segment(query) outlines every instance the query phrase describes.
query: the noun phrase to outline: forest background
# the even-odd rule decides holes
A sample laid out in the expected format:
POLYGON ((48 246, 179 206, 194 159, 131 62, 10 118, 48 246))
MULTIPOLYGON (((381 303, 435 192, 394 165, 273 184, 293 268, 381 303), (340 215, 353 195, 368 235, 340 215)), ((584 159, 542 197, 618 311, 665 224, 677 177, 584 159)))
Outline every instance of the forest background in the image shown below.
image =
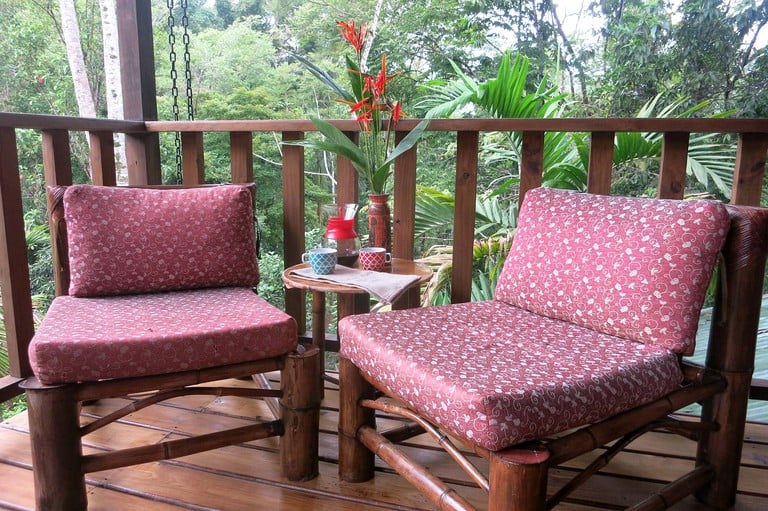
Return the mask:
MULTIPOLYGON (((747 0, 609 0, 573 2, 569 0, 173 0, 152 0, 158 108, 160 119, 187 118, 190 112, 198 119, 256 119, 345 118, 350 114, 334 92, 310 74, 295 56, 304 57, 342 82, 348 45, 339 35, 337 21, 361 21, 373 30, 368 49, 372 66, 386 53, 389 73, 401 73, 390 85, 390 96, 401 100, 409 117, 422 117, 430 110, 452 116, 505 116, 504 112, 483 101, 478 92, 499 86, 496 76, 524 86, 513 100, 531 99, 538 105, 525 116, 591 117, 706 116, 765 117, 768 113, 767 1, 747 0), (505 53, 516 66, 500 74, 505 53), (177 80, 173 83, 171 64, 175 59, 177 80)), ((0 111, 117 118, 115 65, 113 0, 0 0, 0 111), (81 58, 73 60, 74 47, 80 47, 81 58)), ((503 253, 494 258, 494 250, 505 246, 514 227, 515 139, 491 133, 483 135, 478 210, 478 256, 478 297, 486 296, 503 253)), ((419 146, 419 251, 426 251, 450 238, 455 142, 448 134, 428 133, 419 146)), ((43 307, 52 294, 39 134, 19 130, 19 151, 34 291, 43 307)), ((254 137, 254 174, 258 189, 257 206, 262 235, 262 274, 278 274, 282 267, 281 152, 278 138, 267 134, 254 137)), ((659 143, 648 135, 623 148, 618 141, 615 186, 625 193, 641 195, 656 187, 659 143)), ((307 153, 308 246, 319 240, 321 231, 314 206, 334 200, 334 161, 327 153, 307 153)), ((226 181, 229 167, 227 138, 213 133, 205 137, 206 178, 213 182, 226 181)), ((727 197, 729 183, 719 177, 717 164, 694 168, 691 191, 727 197)), ((73 163, 77 181, 88 182, 86 138, 73 140, 73 163)), ((172 136, 161 140, 164 180, 174 182, 177 177, 172 136)), ((732 139, 698 141, 712 162, 732 147, 732 139)), ((559 165, 572 173, 553 175, 553 185, 580 188, 579 168, 559 165)), ((259 291, 278 302, 283 291, 280 281, 266 278, 259 291)), ((556 157, 578 159, 579 138, 554 141, 572 148, 556 157)))

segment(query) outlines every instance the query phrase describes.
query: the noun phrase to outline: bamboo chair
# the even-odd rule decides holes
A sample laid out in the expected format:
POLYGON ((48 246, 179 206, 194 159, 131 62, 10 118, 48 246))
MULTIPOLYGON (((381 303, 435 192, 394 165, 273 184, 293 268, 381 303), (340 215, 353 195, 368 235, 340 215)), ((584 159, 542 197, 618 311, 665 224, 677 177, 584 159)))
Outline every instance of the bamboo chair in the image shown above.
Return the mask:
POLYGON ((349 317, 340 322, 340 475, 344 481, 361 482, 374 476, 374 453, 419 489, 440 509, 475 510, 467 500, 399 449, 396 443, 427 431, 488 494, 488 510, 541 511, 555 506, 638 436, 653 429, 668 430, 698 441, 697 461, 690 472, 629 509, 634 511, 666 508, 691 493, 717 510, 734 504, 756 340, 768 235, 768 211, 756 208, 727 206, 707 200, 680 201, 600 196, 539 188, 526 194, 510 255, 505 264, 493 300, 349 317), (699 313, 718 253, 723 257, 705 367, 696 367, 681 358, 692 353, 699 313), (568 484, 547 491, 548 469, 613 441, 606 451, 568 484), (413 424, 385 432, 376 431, 376 411, 407 417, 413 424), (696 401, 704 403, 701 421, 676 420, 670 414, 696 401), (489 474, 479 471, 461 451, 462 446, 489 460, 489 474))
POLYGON ((317 349, 299 347, 296 324, 291 317, 267 303, 252 290, 259 278, 254 236, 252 187, 237 185, 167 189, 76 186, 49 189, 49 209, 58 293, 28 348, 34 375, 24 383, 27 397, 37 509, 69 511, 87 509, 85 473, 184 456, 216 448, 279 435, 282 473, 290 480, 308 480, 318 475, 319 381, 319 355, 317 349), (232 396, 280 399, 282 418, 228 430, 119 450, 83 454, 82 437, 147 406, 184 395, 232 396), (235 388, 198 384, 278 370, 282 370, 282 390, 235 388), (80 425, 79 409, 82 402, 121 396, 130 397, 130 404, 104 417, 80 425))

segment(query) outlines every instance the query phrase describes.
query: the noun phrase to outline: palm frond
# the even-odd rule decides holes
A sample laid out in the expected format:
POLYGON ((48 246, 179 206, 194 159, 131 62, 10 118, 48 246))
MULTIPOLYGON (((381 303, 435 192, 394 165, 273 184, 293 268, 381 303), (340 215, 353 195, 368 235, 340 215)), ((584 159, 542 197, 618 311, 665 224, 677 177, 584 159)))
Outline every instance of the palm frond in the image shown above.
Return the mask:
POLYGON ((455 200, 452 194, 427 187, 419 187, 417 191, 415 211, 415 224, 414 226, 415 236, 421 236, 430 232, 439 231, 446 231, 452 229, 454 220, 455 200))

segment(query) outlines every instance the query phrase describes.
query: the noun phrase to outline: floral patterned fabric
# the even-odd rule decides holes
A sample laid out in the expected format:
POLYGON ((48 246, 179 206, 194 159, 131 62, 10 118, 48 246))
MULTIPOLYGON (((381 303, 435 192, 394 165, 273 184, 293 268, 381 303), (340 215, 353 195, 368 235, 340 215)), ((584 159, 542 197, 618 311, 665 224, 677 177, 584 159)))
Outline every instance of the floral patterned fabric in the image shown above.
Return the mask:
POLYGON ((566 322, 541 316, 497 300, 345 317, 340 323, 341 354, 419 412, 454 434, 491 451, 593 422, 659 398, 678 387, 682 377, 677 355, 662 347, 634 342, 591 330, 566 322))
POLYGON ((729 219, 725 206, 712 200, 665 200, 603 196, 559 190, 541 188, 528 191, 522 208, 517 231, 496 290, 495 298, 545 316, 557 318, 609 334, 650 344, 657 344, 686 355, 693 353, 699 314, 713 267, 728 230, 729 219))
POLYGON ((56 297, 28 348, 34 374, 43 384, 50 384, 173 373, 272 357, 294 350, 297 344, 297 326, 291 317, 268 303, 248 288, 222 288, 137 295, 80 298, 69 296, 56 297))
POLYGON ((66 189, 64 200, 71 277, 69 294, 75 296, 96 296, 229 286, 255 286, 259 281, 258 265, 256 255, 252 197, 247 187, 239 185, 178 189, 150 189, 77 185, 66 189))
POLYGON ((729 217, 723 204, 700 200, 673 201, 601 196, 542 188, 527 192, 516 234, 492 301, 347 317, 339 323, 341 354, 418 412, 448 431, 492 451, 595 422, 655 400, 678 388, 682 380, 678 354, 692 352, 699 314, 714 263, 728 231, 729 217))

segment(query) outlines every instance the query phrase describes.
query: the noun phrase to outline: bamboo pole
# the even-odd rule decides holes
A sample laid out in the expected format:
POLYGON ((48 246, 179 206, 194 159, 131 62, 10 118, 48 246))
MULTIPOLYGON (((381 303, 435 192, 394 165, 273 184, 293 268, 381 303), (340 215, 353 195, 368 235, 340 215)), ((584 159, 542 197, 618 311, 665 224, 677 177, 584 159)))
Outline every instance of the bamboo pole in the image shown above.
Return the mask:
POLYGON ((318 361, 320 354, 318 347, 312 346, 289 355, 285 366, 281 373, 281 380, 283 395, 280 401, 284 431, 280 444, 280 456, 283 475, 291 481, 304 481, 316 477, 319 472, 319 421, 321 398, 320 371, 318 361))
POLYGON ((338 437, 339 445, 339 475, 343 481, 352 482, 362 482, 371 479, 374 475, 374 454, 363 445, 358 438, 358 430, 364 426, 375 427, 375 416, 373 410, 360 406, 360 401, 365 398, 372 398, 375 390, 362 376, 359 369, 346 358, 340 357, 340 384, 338 437))

